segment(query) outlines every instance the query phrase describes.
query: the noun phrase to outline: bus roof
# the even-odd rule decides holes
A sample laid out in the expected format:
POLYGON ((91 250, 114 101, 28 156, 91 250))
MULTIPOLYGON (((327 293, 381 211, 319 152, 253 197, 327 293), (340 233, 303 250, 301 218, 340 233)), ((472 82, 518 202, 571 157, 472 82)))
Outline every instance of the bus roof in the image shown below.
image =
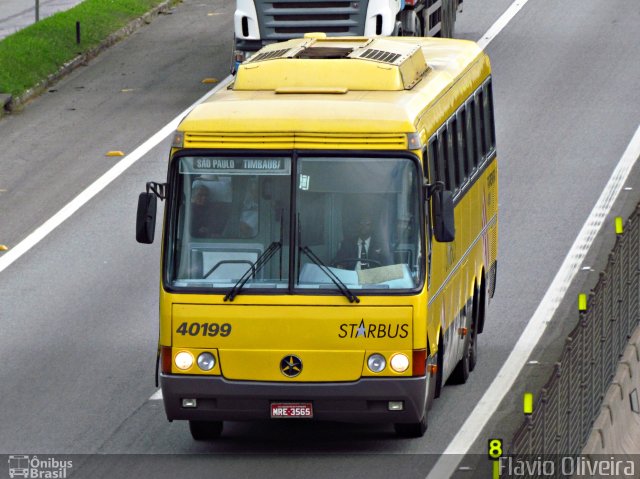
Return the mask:
POLYGON ((489 72, 488 61, 474 42, 450 39, 393 37, 371 39, 358 37, 306 38, 266 46, 240 66, 234 82, 194 109, 181 123, 179 130, 185 132, 185 146, 199 146, 203 137, 197 133, 287 134, 338 134, 342 132, 357 134, 415 133, 418 119, 424 110, 437 101, 464 72, 469 71, 469 89, 478 85, 489 72), (197 135, 189 140, 190 133, 197 135))

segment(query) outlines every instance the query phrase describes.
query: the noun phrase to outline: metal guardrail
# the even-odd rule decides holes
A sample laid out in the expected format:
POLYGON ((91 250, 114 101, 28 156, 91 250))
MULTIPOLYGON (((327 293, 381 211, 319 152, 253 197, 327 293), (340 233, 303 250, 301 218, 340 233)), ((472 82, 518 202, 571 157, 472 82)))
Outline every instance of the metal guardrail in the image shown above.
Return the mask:
POLYGON ((513 456, 560 455, 578 455, 587 441, 595 420, 598 416, 605 393, 614 376, 617 365, 629 338, 640 321, 640 204, 624 226, 624 233, 617 236, 615 244, 609 256, 605 271, 601 273, 597 284, 588 296, 586 310, 580 312, 578 324, 568 337, 559 361, 555 365, 551 377, 542 389, 532 414, 525 416, 525 420, 513 437, 508 453, 513 456))

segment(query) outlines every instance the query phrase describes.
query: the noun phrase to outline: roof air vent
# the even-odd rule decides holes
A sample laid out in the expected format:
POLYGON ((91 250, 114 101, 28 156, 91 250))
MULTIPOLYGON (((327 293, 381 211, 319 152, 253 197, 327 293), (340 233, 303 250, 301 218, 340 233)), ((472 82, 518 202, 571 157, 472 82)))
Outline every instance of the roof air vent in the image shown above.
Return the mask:
POLYGON ((380 38, 376 38, 359 48, 355 48, 349 57, 374 61, 387 64, 399 66, 412 57, 420 50, 420 46, 414 43, 403 43, 380 38))
POLYGON ((380 50, 374 49, 367 49, 358 56, 360 58, 364 58, 378 61, 386 63, 393 64, 399 57, 400 59, 401 54, 397 53, 388 52, 380 50))
POLYGON ((267 60, 285 57, 287 53, 291 50, 287 48, 288 49, 283 49, 267 51, 258 54, 252 57, 244 63, 250 63, 267 60))

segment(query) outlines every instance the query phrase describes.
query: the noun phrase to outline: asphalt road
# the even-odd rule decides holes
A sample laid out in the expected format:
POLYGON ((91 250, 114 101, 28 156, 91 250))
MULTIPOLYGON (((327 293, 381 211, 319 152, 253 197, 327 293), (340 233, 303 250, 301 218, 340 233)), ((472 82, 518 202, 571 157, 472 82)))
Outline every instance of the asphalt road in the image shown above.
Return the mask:
MULTIPOLYGON (((438 452, 442 452, 493 379, 537 306, 640 122, 639 98, 640 11, 635 0, 554 0, 528 3, 486 49, 492 59, 500 183, 500 230, 498 285, 484 334, 479 337, 480 362, 466 385, 446 387, 431 412, 429 430, 424 439, 396 440, 391 427, 298 423, 229 423, 220 442, 194 443, 184 422, 167 423, 160 401, 148 400, 156 389, 153 384, 157 329, 159 244, 145 248, 134 241, 136 198, 147 180, 164 180, 168 145, 163 142, 0 275, 0 454, 108 454, 74 458, 74 477, 248 477, 425 477, 438 452), (113 454, 199 454, 195 456, 109 456, 113 454)), ((0 244, 15 245, 118 161, 104 156, 109 149, 130 152, 209 89, 200 79, 227 76, 234 2, 185 0, 172 14, 160 17, 67 78, 20 113, 0 119, 0 244)), ((510 4, 510 0, 469 0, 455 27, 458 37, 478 40, 510 4)), ((627 202, 639 200, 639 188, 625 192, 627 202)))

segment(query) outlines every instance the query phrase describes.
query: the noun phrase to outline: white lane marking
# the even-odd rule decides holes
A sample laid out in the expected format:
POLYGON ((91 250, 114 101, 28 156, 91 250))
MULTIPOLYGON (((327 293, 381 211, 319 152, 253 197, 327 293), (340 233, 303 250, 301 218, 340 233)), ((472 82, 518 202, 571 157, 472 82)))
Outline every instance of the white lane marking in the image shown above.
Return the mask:
POLYGON ((451 476, 460 462, 480 433, 514 383, 520 372, 553 316, 606 218, 640 154, 640 125, 631 140, 598 200, 578 235, 550 286, 504 364, 479 402, 429 473, 426 479, 438 479, 451 476))
POLYGON ((483 49, 496 37, 509 22, 526 4, 529 0, 517 0, 510 5, 510 6, 487 31, 477 42, 479 46, 483 49))
POLYGON ((0 273, 32 248, 113 181, 137 161, 172 133, 186 114, 217 91, 226 86, 232 76, 228 76, 219 84, 198 100, 138 147, 133 152, 122 159, 65 206, 20 242, 0 257, 0 273))
POLYGON ((161 389, 158 389, 149 399, 150 401, 157 400, 162 400, 163 398, 161 389))

